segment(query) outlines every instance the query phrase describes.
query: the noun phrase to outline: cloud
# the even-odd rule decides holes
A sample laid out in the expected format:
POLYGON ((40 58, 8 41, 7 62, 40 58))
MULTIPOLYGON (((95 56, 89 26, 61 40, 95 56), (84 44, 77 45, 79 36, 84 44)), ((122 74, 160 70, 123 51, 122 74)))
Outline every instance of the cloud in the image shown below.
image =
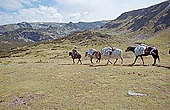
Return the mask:
POLYGON ((41 5, 37 8, 32 8, 26 9, 22 9, 17 12, 11 13, 5 13, 1 12, 0 15, 0 21, 4 21, 0 23, 1 24, 8 23, 12 23, 13 21, 13 23, 26 21, 27 22, 62 22, 63 17, 61 13, 59 13, 57 9, 53 7, 43 6, 41 5))
POLYGON ((33 2, 37 2, 40 0, 0 0, 0 8, 2 8, 2 9, 11 11, 16 10, 23 8, 25 7, 23 6, 28 6, 32 5, 33 2))
POLYGON ((161 2, 162 0, 126 0, 56 0, 56 3, 59 8, 60 12, 61 11, 66 15, 70 13, 78 13, 82 16, 79 17, 79 20, 84 21, 94 21, 99 20, 114 19, 124 12, 130 11, 135 9, 144 8, 153 5, 153 4, 161 2), (88 14, 83 15, 86 11, 88 14))
POLYGON ((143 8, 153 5, 153 4, 161 2, 163 0, 129 0, 131 1, 123 0, 0 0, 0 24, 6 24, 20 22, 26 21, 29 22, 68 22, 73 21, 71 22, 87 21, 91 21, 106 20, 110 19, 110 20, 114 19, 120 15, 121 13, 129 11, 136 9, 143 8))
POLYGON ((118 3, 118 0, 56 0, 56 3, 59 8, 60 11, 64 12, 64 15, 67 15, 71 13, 79 13, 81 15, 78 20, 81 21, 94 21, 98 20, 113 19, 122 13, 118 13, 124 8, 120 9, 118 6, 114 5, 118 3), (118 9, 120 11, 117 11, 118 9), (113 12, 115 12, 116 10, 116 13, 113 12), (84 14, 85 13, 87 14, 84 14))
POLYGON ((43 22, 41 21, 47 22, 45 21, 54 22, 61 22, 61 21, 63 18, 62 14, 59 13, 57 9, 53 7, 49 7, 40 5, 38 8, 34 8, 24 9, 20 10, 18 14, 19 14, 19 17, 25 19, 27 21, 32 22, 36 22, 38 21, 43 22))
POLYGON ((63 17, 64 16, 63 22, 77 22, 82 21, 82 19, 88 15, 88 12, 85 12, 81 13, 69 13, 64 15, 63 13, 63 17))

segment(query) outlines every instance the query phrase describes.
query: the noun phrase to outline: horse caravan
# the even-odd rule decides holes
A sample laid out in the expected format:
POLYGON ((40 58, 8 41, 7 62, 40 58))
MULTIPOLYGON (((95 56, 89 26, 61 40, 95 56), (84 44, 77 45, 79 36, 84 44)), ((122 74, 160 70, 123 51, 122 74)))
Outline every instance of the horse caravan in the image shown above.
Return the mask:
MULTIPOLYGON (((87 51, 85 53, 85 57, 90 57, 90 62, 93 63, 93 59, 95 58, 96 60, 97 58, 96 63, 100 63, 101 58, 105 59, 106 61, 107 59, 107 63, 105 64, 113 63, 109 60, 111 59, 115 59, 114 64, 116 64, 119 58, 120 60, 121 58, 121 64, 123 64, 123 52, 122 50, 118 48, 109 47, 105 47, 99 51, 93 48, 91 48, 87 51)), ((139 57, 140 57, 143 63, 144 66, 144 61, 143 56, 146 56, 151 55, 153 57, 154 61, 153 65, 157 64, 156 63, 157 58, 159 61, 160 62, 159 54, 157 53, 159 53, 157 48, 153 46, 151 46, 144 44, 139 44, 136 46, 132 46, 126 47, 128 48, 124 51, 126 52, 130 51, 133 52, 136 57, 132 65, 134 65, 136 62, 138 58, 139 57)), ((69 56, 72 56, 73 61, 73 65, 75 63, 74 60, 74 59, 78 59, 77 65, 80 62, 82 65, 81 58, 81 54, 77 52, 76 48, 73 48, 74 52, 69 52, 69 56)), ((169 53, 170 55, 170 52, 169 53)))

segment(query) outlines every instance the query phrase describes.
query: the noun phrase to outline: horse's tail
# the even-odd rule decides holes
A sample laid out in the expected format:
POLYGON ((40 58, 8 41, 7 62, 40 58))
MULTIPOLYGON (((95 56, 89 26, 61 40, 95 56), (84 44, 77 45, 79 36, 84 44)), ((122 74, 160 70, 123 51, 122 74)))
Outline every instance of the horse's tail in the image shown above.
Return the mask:
POLYGON ((160 59, 158 49, 154 48, 156 49, 152 49, 151 51, 151 55, 152 54, 157 57, 159 62, 160 62, 160 59))
POLYGON ((156 49, 156 53, 159 63, 160 61, 160 59, 158 49, 156 49))
POLYGON ((158 54, 158 59, 160 63, 160 58, 158 54))
POLYGON ((99 59, 101 59, 101 52, 97 52, 99 53, 99 59))

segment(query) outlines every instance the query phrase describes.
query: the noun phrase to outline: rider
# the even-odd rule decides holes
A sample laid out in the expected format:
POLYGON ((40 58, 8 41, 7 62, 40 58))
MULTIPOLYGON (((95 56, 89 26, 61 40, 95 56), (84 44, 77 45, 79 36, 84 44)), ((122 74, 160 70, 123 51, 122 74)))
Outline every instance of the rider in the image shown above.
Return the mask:
POLYGON ((75 46, 72 50, 73 55, 75 55, 79 52, 77 52, 77 48, 75 46))

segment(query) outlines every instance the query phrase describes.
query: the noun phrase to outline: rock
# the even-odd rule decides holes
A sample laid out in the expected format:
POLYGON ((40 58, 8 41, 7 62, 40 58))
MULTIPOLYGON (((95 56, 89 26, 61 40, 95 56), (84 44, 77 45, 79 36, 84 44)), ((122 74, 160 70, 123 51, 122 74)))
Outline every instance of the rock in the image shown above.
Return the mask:
POLYGON ((138 93, 132 92, 130 89, 128 92, 129 97, 130 96, 147 96, 147 94, 138 93))

